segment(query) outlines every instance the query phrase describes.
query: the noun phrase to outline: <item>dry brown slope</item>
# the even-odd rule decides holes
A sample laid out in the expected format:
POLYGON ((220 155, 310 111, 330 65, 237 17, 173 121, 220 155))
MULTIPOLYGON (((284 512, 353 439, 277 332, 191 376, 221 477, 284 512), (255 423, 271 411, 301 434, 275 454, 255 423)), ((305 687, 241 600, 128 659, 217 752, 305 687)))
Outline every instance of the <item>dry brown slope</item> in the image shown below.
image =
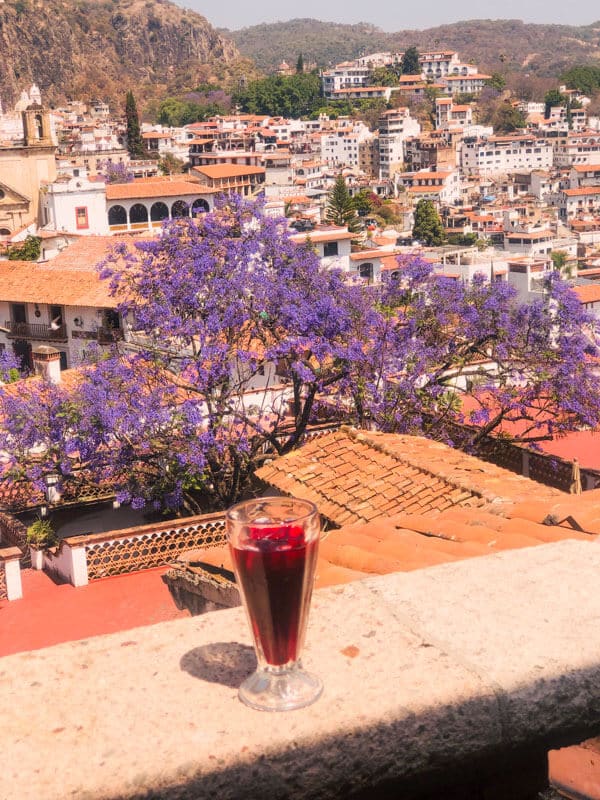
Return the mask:
POLYGON ((191 88, 212 78, 224 79, 240 57, 235 45, 216 31, 204 17, 166 0, 6 0, 0 6, 0 95, 6 106, 15 101, 21 90, 36 81, 49 101, 57 101, 74 97, 87 98, 98 96, 113 100, 122 96, 125 89, 132 88, 142 97, 191 88))

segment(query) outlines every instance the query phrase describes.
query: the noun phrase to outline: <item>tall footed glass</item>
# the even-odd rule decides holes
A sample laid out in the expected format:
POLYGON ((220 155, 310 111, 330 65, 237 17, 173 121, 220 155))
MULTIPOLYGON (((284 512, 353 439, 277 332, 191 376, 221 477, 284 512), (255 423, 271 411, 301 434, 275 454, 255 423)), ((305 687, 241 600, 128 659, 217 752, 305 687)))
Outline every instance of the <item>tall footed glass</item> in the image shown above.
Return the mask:
POLYGON ((286 497, 267 497, 242 502, 229 509, 226 519, 227 533, 237 583, 253 636, 259 668, 240 687, 239 696, 244 703, 256 709, 274 711, 291 710, 309 705, 319 697, 323 688, 320 679, 303 670, 300 658, 306 630, 315 572, 320 532, 320 519, 316 507, 308 501, 286 497))

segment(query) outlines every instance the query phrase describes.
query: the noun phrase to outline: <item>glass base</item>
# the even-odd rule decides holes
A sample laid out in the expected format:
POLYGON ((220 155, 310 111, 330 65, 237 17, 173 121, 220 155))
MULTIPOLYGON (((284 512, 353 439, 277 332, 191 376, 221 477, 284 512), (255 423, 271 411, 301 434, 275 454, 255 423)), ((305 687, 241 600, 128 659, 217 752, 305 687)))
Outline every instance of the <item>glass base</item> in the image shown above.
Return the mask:
POLYGON ((316 676, 303 670, 301 664, 297 661, 281 667, 270 666, 260 667, 241 684, 239 691, 239 697, 241 701, 254 709, 267 711, 286 711, 302 708, 311 704, 319 698, 323 689, 323 685, 320 679, 316 676))

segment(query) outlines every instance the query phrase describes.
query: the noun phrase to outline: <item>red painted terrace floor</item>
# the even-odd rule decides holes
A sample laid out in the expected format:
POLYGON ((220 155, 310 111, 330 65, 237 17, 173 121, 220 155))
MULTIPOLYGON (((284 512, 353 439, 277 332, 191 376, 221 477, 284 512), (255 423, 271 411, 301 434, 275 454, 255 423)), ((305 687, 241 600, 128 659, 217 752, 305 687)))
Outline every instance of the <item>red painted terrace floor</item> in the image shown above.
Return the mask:
POLYGON ((86 586, 77 588, 67 584, 57 584, 45 573, 32 570, 22 570, 23 599, 10 602, 0 600, 0 656, 42 648, 63 642, 87 638, 103 634, 118 632, 188 616, 190 612, 177 609, 161 576, 169 567, 154 569, 95 581, 86 586))

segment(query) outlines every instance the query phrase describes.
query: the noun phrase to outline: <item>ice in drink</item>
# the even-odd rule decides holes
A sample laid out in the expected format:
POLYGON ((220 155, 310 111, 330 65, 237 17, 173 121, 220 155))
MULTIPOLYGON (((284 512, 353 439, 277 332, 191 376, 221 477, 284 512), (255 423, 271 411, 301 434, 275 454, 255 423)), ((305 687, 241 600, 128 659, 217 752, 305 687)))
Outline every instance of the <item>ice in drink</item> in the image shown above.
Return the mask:
POLYGON ((269 526, 248 526, 248 534, 242 546, 231 545, 232 556, 241 591, 245 598, 247 610, 257 648, 268 665, 280 666, 296 661, 301 652, 306 629, 318 549, 318 538, 307 541, 302 526, 284 524, 269 526))

